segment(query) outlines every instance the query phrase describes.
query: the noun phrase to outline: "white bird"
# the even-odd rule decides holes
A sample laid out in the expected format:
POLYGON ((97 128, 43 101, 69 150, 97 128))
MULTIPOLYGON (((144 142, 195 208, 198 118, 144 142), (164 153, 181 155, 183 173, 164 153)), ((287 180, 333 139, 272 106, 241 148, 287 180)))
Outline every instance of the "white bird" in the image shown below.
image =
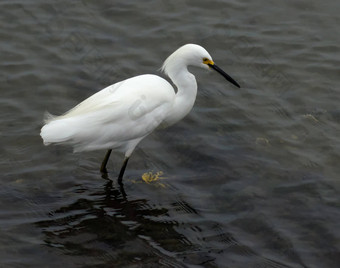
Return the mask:
POLYGON ((157 128, 169 126, 177 122, 187 115, 193 107, 197 93, 197 85, 195 76, 188 71, 187 66, 197 66, 206 69, 213 69, 222 75, 235 86, 240 87, 236 81, 215 65, 210 55, 203 47, 193 44, 186 44, 178 49, 167 58, 162 67, 163 72, 168 75, 177 88, 177 93, 168 81, 156 75, 148 74, 136 76, 114 84, 105 88, 91 96, 61 116, 48 115, 40 133, 45 145, 55 143, 72 145, 75 152, 108 149, 101 166, 101 172, 107 173, 106 166, 112 150, 118 150, 126 155, 118 177, 119 184, 121 183, 130 156, 139 142, 157 128))

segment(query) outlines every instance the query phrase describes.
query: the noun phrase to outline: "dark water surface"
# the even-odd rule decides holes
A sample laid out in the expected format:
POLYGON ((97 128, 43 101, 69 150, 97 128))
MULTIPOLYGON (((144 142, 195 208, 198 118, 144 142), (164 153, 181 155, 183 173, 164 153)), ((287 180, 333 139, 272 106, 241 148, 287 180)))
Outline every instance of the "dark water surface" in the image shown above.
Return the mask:
POLYGON ((340 20, 338 1, 121 1, 64 1, 2 0, 0 4, 0 48, 1 112, 0 120, 1 144, 0 173, 0 267, 323 267, 339 267, 340 259, 340 175, 340 110, 339 106, 340 20), (142 142, 131 158, 126 174, 124 190, 115 181, 123 156, 115 153, 109 164, 108 178, 103 178, 98 170, 105 151, 74 154, 69 147, 44 147, 39 136, 44 111, 60 114, 107 85, 138 74, 155 73, 169 54, 185 43, 200 43, 210 52, 216 62, 241 84, 242 89, 236 89, 215 73, 192 69, 198 79, 199 91, 195 108, 184 120, 171 128, 154 133, 142 142))

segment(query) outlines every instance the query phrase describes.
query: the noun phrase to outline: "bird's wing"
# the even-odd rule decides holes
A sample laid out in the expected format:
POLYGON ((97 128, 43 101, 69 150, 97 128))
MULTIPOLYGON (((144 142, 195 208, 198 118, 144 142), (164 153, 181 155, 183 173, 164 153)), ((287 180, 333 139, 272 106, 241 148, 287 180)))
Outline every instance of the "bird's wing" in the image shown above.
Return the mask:
POLYGON ((51 121, 56 120, 64 119, 86 114, 97 111, 106 107, 107 106, 112 105, 117 101, 114 94, 125 81, 123 81, 116 83, 105 88, 96 93, 83 101, 76 106, 60 116, 53 116, 47 112, 45 119, 45 124, 51 121))
POLYGON ((165 80, 155 75, 142 75, 125 80, 104 89, 90 97, 63 115, 52 119, 43 128, 41 134, 46 144, 51 143, 70 143, 76 145, 79 151, 106 148, 113 148, 127 141, 145 137, 159 125, 169 113, 175 94, 174 90, 170 84, 165 80))

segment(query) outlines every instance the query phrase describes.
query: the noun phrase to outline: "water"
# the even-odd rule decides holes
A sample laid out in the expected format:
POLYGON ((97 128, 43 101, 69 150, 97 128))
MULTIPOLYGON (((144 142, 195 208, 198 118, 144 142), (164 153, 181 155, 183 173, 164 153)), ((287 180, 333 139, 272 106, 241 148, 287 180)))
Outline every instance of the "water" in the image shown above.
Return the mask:
POLYGON ((340 151, 339 67, 339 3, 335 1, 316 2, 220 1, 108 1, 17 1, 0 2, 1 27, 0 32, 1 125, 0 192, 0 267, 152 267, 338 267, 340 260, 339 161, 340 151), (75 154, 67 147, 44 147, 39 136, 44 111, 60 114, 105 86, 128 77, 144 73, 156 73, 163 60, 179 46, 189 42, 201 44, 211 53, 216 63, 242 85, 239 91, 214 72, 207 73, 203 70, 192 70, 198 78, 199 92, 195 107, 189 116, 172 128, 154 133, 142 142, 131 158, 126 174, 124 190, 115 181, 123 156, 115 153, 109 164, 108 178, 103 178, 98 170, 105 151, 75 154), (150 171, 160 179, 147 183, 143 180, 150 171))

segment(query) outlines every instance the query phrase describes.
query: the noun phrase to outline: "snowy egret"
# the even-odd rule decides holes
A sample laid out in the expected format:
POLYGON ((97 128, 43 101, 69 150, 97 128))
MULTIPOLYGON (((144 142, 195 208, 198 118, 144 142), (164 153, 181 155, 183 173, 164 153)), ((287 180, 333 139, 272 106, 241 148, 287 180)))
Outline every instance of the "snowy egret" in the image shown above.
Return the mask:
POLYGON ((121 183, 129 158, 139 142, 157 128, 170 126, 180 120, 188 114, 192 108, 196 99, 197 87, 195 76, 188 71, 187 66, 196 66, 217 71, 235 86, 240 87, 238 83, 216 65, 209 54, 203 47, 193 44, 186 44, 178 49, 167 58, 162 67, 163 72, 168 75, 177 88, 177 93, 168 81, 158 76, 149 74, 141 75, 127 79, 107 87, 91 96, 61 116, 48 115, 40 133, 45 145, 53 143, 68 144, 74 146, 74 152, 108 149, 101 166, 101 171, 107 173, 106 166, 112 150, 118 150, 126 155, 118 177, 119 184, 121 183))

